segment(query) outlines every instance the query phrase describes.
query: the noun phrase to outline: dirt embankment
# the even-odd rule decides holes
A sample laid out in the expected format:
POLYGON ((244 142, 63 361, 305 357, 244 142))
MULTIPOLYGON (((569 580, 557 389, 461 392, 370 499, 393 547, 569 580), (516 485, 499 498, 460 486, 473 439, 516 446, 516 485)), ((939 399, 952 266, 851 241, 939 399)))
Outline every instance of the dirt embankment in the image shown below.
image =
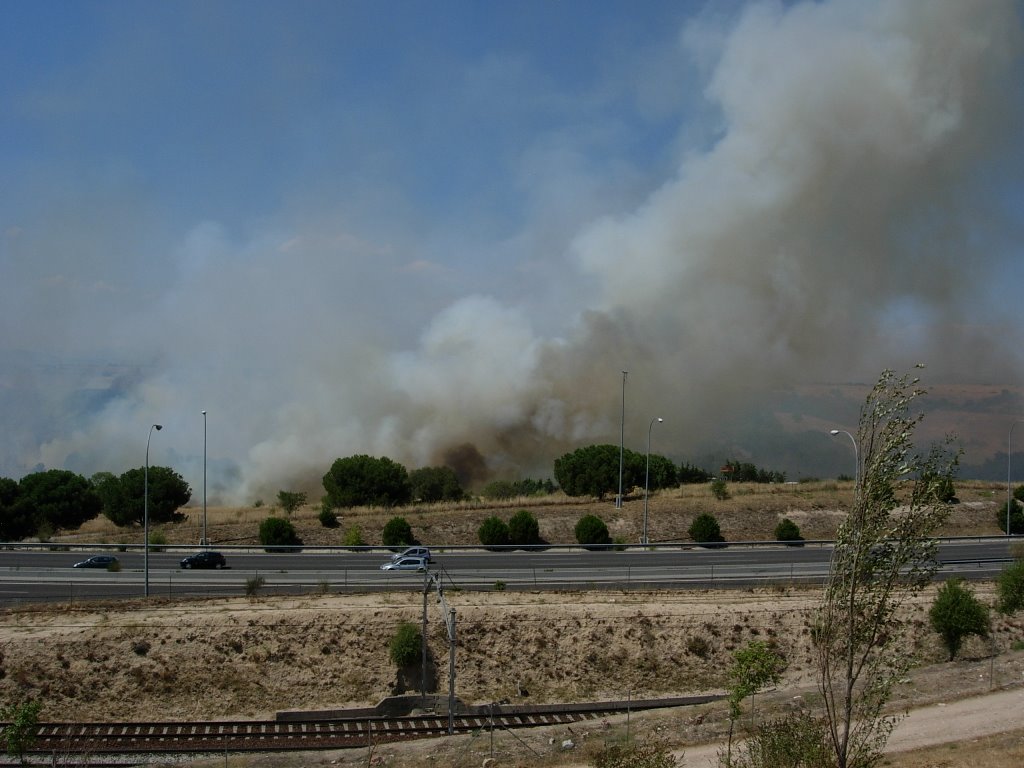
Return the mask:
MULTIPOLYGON (((388 656, 388 643, 401 621, 421 622, 423 602, 418 594, 322 595, 300 598, 236 599, 183 602, 120 603, 62 609, 5 611, 0 622, 0 697, 6 701, 29 692, 45 701, 45 717, 55 720, 181 719, 266 717, 278 710, 370 705, 405 688, 418 689, 418 668, 400 675, 388 656)), ((509 701, 531 703, 686 694, 719 690, 733 650, 756 638, 772 641, 787 659, 786 686, 801 686, 814 678, 809 624, 817 592, 779 589, 762 591, 535 593, 449 593, 448 599, 457 612, 457 694, 467 702, 509 701)), ((448 642, 438 609, 430 599, 427 612, 432 687, 447 692, 448 642)), ((941 662, 942 652, 925 619, 930 594, 908 606, 904 615, 916 650, 924 661, 941 662)), ((965 647, 966 659, 1008 649, 1024 637, 1024 620, 997 617, 990 642, 965 647)))

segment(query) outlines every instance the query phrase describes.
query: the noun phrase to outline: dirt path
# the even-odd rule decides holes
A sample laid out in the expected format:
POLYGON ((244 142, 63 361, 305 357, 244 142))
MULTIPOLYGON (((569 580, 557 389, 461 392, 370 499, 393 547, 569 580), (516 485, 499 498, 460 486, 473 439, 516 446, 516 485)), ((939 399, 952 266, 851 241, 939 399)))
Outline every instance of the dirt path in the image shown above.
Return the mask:
MULTIPOLYGON (((897 726, 890 739, 886 749, 886 753, 896 753, 953 742, 966 742, 972 739, 1024 728, 1024 688, 1015 688, 985 695, 914 709, 897 726)), ((717 743, 694 746, 675 753, 677 757, 682 756, 681 765, 687 768, 718 768, 718 752, 724 745, 717 743)), ((586 768, 581 764, 570 768, 586 768)))

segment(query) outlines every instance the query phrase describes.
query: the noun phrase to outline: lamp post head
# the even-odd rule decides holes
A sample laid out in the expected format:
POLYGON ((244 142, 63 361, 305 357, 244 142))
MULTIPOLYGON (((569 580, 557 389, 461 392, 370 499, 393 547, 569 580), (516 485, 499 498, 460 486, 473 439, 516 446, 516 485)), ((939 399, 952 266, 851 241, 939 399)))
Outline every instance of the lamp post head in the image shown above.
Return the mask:
POLYGON ((207 413, 207 411, 205 409, 201 411, 202 415, 204 415, 204 417, 207 413))
POLYGON ((840 430, 836 429, 832 429, 829 433, 833 436, 840 434, 840 430))
POLYGON ((658 423, 663 423, 664 419, 660 417, 658 417, 657 420, 658 423))
POLYGON ((162 425, 158 424, 154 424, 153 426, 157 431, 162 430, 162 425))

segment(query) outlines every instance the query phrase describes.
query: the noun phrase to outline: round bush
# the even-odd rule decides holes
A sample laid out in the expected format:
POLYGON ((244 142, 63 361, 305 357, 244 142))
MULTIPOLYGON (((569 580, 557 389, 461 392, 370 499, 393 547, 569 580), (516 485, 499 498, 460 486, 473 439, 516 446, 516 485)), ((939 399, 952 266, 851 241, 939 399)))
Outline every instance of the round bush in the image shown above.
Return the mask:
POLYGON ((502 547, 508 545, 509 541, 509 526, 496 516, 493 516, 486 519, 481 525, 478 530, 478 536, 481 543, 486 547, 502 547))
POLYGON ((422 659, 422 636, 419 628, 411 622, 403 622, 398 628, 389 645, 389 654, 392 661, 396 666, 403 667, 413 665, 422 659))
POLYGON ((337 514, 334 510, 324 506, 321 510, 318 516, 319 522, 323 527, 332 529, 339 527, 339 522, 337 514))
POLYGON ((362 535, 361 529, 355 525, 351 525, 346 531, 344 535, 343 542, 344 545, 350 547, 355 547, 366 546, 366 543, 362 535))
POLYGON ((716 518, 712 515, 708 513, 702 513, 695 518, 688 530, 688 534, 693 541, 700 543, 710 543, 723 542, 724 540, 720 530, 720 526, 716 518))
POLYGON ((537 519, 530 511, 523 509, 515 513, 511 518, 508 525, 510 543, 519 546, 530 546, 540 543, 539 526, 537 519))
POLYGON ((1007 525, 1007 505, 1005 502, 1000 505, 997 515, 997 522, 1000 528, 1004 533, 1008 533, 1016 535, 1024 533, 1024 506, 1015 498, 1010 501, 1009 532, 1006 531, 1007 525))
POLYGON ((588 514, 580 518, 576 525, 574 530, 577 542, 587 548, 600 549, 605 547, 593 545, 607 545, 612 543, 606 524, 597 516, 588 514))
POLYGON ((777 541, 794 542, 798 542, 803 540, 798 525, 788 518, 785 518, 778 523, 775 529, 774 533, 777 541))
POLYGON ((293 524, 287 519, 275 517, 268 517, 259 525, 259 537, 260 543, 268 547, 277 546, 290 546, 301 545, 302 541, 297 535, 293 524))
POLYGON ((412 534, 411 527, 404 517, 394 517, 386 523, 382 532, 382 543, 386 546, 390 547, 395 546, 409 546, 416 543, 412 534))
POLYGON ((999 574, 997 578, 997 610, 1005 614, 1012 614, 1024 608, 1024 560, 1018 559, 999 574))

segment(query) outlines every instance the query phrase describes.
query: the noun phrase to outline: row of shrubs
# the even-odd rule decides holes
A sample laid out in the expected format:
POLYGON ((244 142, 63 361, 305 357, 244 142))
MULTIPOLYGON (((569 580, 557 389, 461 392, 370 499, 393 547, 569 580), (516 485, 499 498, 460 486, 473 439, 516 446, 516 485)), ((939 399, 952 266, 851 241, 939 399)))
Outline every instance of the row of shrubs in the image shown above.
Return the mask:
MULTIPOLYGON (((538 519, 531 511, 523 509, 513 514, 507 522, 496 516, 489 517, 478 527, 478 540, 484 547, 494 549, 539 547, 547 544, 540 535, 538 519)), ((267 546, 298 546, 303 543, 290 520, 270 516, 262 522, 259 529, 260 544, 267 546)), ((574 529, 575 540, 580 545, 602 548, 619 542, 613 541, 605 522, 597 515, 587 514, 578 519, 574 529)), ((687 532, 690 539, 700 544, 712 544, 725 542, 717 517, 709 513, 702 513, 694 519, 687 532)), ((407 520, 402 517, 394 517, 388 521, 382 532, 383 546, 410 546, 418 543, 407 520)), ((798 525, 787 518, 779 522, 774 532, 775 540, 791 543, 803 541, 798 525)), ((345 531, 343 546, 366 546, 361 530, 354 526, 345 531)))

